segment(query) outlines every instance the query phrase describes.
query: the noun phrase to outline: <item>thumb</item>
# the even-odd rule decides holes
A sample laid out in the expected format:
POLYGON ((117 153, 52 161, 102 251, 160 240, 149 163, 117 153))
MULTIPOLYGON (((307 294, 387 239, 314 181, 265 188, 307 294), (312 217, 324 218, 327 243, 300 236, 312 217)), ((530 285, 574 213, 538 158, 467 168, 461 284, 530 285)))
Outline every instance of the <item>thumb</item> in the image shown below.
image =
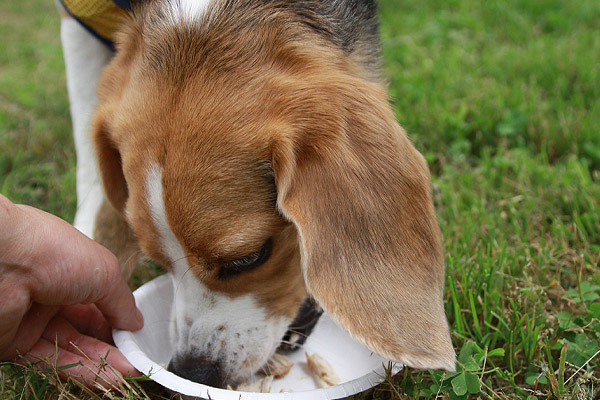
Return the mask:
POLYGON ((113 327, 120 329, 135 331, 143 328, 143 317, 136 305, 134 297, 121 273, 120 267, 118 261, 114 255, 106 250, 107 255, 103 266, 96 267, 93 271, 89 270, 94 276, 87 280, 92 286, 88 288, 91 296, 80 303, 95 303, 97 307, 102 313, 113 327))
POLYGON ((29 267, 34 278, 31 290, 33 301, 48 305, 95 304, 114 327, 126 330, 139 330, 143 325, 143 316, 136 306, 134 297, 121 273, 119 262, 111 252, 86 236, 62 219, 37 209, 25 206, 20 206, 28 218, 30 240, 32 253, 29 259, 29 267))

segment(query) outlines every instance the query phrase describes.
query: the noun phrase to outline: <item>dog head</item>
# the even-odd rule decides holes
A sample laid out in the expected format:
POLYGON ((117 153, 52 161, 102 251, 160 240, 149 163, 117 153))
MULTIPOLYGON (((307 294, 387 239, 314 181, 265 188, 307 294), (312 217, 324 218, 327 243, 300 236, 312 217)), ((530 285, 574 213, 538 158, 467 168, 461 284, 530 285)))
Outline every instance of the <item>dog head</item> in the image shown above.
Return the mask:
POLYGON ((191 379, 215 385, 241 381, 261 367, 275 350, 308 293, 347 331, 380 355, 414 367, 454 369, 454 355, 442 302, 444 272, 440 236, 433 208, 428 166, 396 121, 383 85, 367 78, 371 75, 334 45, 291 17, 265 9, 239 10, 224 8, 207 12, 202 24, 178 21, 155 5, 138 11, 118 38, 117 53, 101 79, 93 134, 106 195, 116 209, 124 214, 146 255, 162 262, 174 277, 175 293, 172 334, 176 350, 170 368, 191 379))

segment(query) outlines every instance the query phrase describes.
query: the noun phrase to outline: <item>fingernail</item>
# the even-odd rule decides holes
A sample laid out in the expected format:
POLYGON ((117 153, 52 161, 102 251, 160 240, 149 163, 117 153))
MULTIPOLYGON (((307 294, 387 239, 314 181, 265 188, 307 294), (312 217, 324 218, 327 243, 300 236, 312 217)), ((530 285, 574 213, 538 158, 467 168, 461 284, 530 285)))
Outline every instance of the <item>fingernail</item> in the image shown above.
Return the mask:
POLYGON ((136 306, 136 318, 138 325, 137 323, 137 328, 136 330, 142 329, 142 328, 144 324, 144 318, 142 312, 136 306))

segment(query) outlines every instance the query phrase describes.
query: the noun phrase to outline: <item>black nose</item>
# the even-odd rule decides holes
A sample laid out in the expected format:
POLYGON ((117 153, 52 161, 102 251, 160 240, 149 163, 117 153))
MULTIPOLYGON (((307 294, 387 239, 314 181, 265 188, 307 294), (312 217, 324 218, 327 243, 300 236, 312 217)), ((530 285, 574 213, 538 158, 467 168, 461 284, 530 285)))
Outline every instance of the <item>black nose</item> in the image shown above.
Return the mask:
POLYGON ((208 361, 203 357, 196 357, 188 355, 179 356, 175 355, 170 361, 167 368, 170 371, 183 378, 199 383, 224 389, 225 385, 221 369, 217 363, 208 361))

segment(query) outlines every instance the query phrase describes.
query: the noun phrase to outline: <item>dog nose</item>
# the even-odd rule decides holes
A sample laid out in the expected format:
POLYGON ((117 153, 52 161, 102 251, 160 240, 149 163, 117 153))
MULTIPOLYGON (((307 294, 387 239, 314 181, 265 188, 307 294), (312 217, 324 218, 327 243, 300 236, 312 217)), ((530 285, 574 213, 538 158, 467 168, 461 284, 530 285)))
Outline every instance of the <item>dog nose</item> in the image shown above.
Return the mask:
POLYGON ((225 384, 221 370, 218 363, 209 361, 202 357, 196 357, 188 355, 179 356, 175 355, 170 361, 167 367, 167 370, 183 378, 199 383, 215 387, 224 388, 225 384))

